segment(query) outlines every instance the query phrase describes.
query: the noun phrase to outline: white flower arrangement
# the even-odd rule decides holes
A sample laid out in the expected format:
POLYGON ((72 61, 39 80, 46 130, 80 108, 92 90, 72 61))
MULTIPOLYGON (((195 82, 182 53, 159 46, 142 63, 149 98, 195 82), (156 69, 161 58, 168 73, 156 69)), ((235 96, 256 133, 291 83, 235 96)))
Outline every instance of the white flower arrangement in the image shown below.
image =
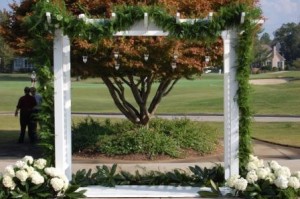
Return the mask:
POLYGON ((226 181, 226 185, 231 188, 235 190, 235 196, 250 198, 296 198, 300 193, 300 172, 298 171, 292 174, 288 167, 282 166, 275 161, 271 161, 265 165, 264 164, 263 160, 259 160, 256 156, 251 155, 249 158, 249 162, 246 166, 245 178, 236 175, 232 176, 226 181))
POLYGON ((71 193, 72 198, 82 198, 84 197, 83 193, 86 191, 75 192, 79 187, 70 184, 66 176, 61 172, 57 169, 53 167, 47 167, 47 161, 43 158, 35 160, 30 156, 25 156, 22 160, 18 161, 13 165, 7 166, 4 171, 4 172, 0 177, 0 198, 54 198, 58 196, 63 197, 71 193))

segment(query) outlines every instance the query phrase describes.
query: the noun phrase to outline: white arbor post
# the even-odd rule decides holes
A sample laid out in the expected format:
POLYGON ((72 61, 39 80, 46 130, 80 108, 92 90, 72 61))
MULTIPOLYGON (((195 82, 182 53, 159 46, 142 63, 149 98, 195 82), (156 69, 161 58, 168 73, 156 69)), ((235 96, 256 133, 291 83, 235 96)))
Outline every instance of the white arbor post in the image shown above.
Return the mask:
POLYGON ((237 97, 238 83, 236 80, 236 72, 237 68, 236 63, 237 58, 235 50, 235 47, 237 39, 237 34, 235 30, 227 30, 222 32, 222 37, 224 45, 224 132, 224 159, 225 179, 227 179, 231 176, 235 174, 239 174, 239 159, 238 155, 239 149, 239 109, 237 101, 237 97))
POLYGON ((68 37, 63 35, 63 31, 60 29, 55 30, 54 47, 54 98, 55 120, 55 166, 59 169, 65 173, 69 180, 71 180, 72 173, 71 164, 72 166, 71 153, 71 98, 70 89, 71 85, 70 76, 70 42, 68 37))

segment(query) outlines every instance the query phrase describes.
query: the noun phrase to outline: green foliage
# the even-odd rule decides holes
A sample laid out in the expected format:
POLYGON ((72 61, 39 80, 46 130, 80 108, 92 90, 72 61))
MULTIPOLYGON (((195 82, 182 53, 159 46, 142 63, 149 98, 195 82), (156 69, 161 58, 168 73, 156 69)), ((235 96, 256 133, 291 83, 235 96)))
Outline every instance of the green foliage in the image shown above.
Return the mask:
POLYGON ((117 185, 162 185, 185 186, 191 186, 200 187, 207 186, 207 182, 211 179, 221 185, 224 184, 224 174, 221 179, 218 176, 225 172, 222 166, 218 165, 210 169, 206 168, 202 169, 197 166, 193 167, 189 167, 190 172, 184 172, 184 171, 175 169, 174 171, 170 172, 151 171, 147 172, 146 171, 142 174, 137 170, 134 174, 124 171, 117 171, 117 165, 115 164, 110 168, 105 165, 96 167, 96 172, 92 173, 91 169, 87 171, 83 169, 78 171, 73 175, 72 180, 72 184, 78 185, 83 187, 89 185, 99 185, 104 186, 113 187, 117 185))
MULTIPOLYGON (((251 117, 252 113, 251 112, 249 100, 250 92, 249 78, 250 74, 250 67, 252 55, 253 39, 257 28, 253 21, 246 19, 244 23, 243 29, 243 33, 239 35, 239 41, 236 50, 238 56, 237 65, 237 73, 236 77, 239 86, 237 91, 239 111, 240 115, 239 120, 239 136, 240 140, 239 145, 239 154, 240 168, 244 168, 249 160, 249 155, 252 151, 251 144, 251 136, 250 129, 251 117)), ((257 11, 251 12, 252 17, 257 18, 261 14, 259 10, 255 10, 257 11)))
POLYGON ((289 23, 283 24, 280 28, 275 31, 273 43, 275 44, 279 43, 280 45, 280 52, 286 60, 286 64, 291 65, 298 57, 299 59, 300 49, 300 24, 298 23, 299 24, 292 22, 294 23, 289 23))
POLYGON ((72 144, 73 142, 72 149, 74 151, 80 151, 84 150, 89 151, 94 151, 96 148, 96 144, 100 138, 98 137, 102 134, 103 134, 107 133, 105 131, 110 128, 106 129, 99 125, 96 121, 91 118, 87 118, 82 122, 81 122, 75 127, 73 123, 72 128, 72 144))
POLYGON ((196 165, 195 167, 189 167, 189 168, 193 174, 193 176, 195 179, 196 184, 198 184, 198 186, 208 186, 212 183, 210 182, 213 181, 217 182, 221 184, 224 182, 224 168, 219 164, 214 167, 210 169, 206 168, 202 168, 196 165))
POLYGON ((105 120, 104 124, 96 122, 91 117, 75 125, 73 123, 73 152, 84 152, 82 153, 99 152, 109 155, 140 154, 144 154, 151 159, 158 155, 163 154, 173 157, 185 156, 182 153, 184 149, 192 149, 202 154, 206 154, 215 150, 218 143, 218 139, 216 130, 206 125, 201 125, 197 122, 193 122, 187 119, 177 120, 172 120, 154 119, 149 123, 149 128, 136 126, 128 121, 124 121, 112 124, 109 120, 105 120))
POLYGON ((292 65, 294 68, 299 70, 300 68, 300 58, 297 58, 297 59, 293 61, 292 65))

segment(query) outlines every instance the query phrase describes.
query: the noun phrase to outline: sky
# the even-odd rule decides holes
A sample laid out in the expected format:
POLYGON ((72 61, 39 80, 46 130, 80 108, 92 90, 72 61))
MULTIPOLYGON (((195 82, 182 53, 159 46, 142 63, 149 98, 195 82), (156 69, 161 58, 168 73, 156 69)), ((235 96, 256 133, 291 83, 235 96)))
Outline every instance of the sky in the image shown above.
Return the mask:
MULTIPOLYGON (((265 23, 263 27, 264 32, 266 32, 270 34, 271 38, 273 38, 273 32, 278 29, 283 25, 281 24, 293 22, 298 23, 300 22, 300 0, 260 0, 259 4, 263 12, 263 15, 266 19, 265 23)), ((6 8, 7 10, 8 6, 8 3, 12 2, 12 0, 0 0, 0 9, 6 8)), ((19 2, 19 0, 15 1, 19 2)))

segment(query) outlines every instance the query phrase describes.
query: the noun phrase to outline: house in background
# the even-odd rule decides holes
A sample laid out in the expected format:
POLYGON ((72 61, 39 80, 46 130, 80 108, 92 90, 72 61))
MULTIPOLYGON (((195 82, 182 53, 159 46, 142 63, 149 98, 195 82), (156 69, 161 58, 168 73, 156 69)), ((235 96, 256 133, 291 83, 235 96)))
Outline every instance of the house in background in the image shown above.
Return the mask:
POLYGON ((263 62, 263 66, 271 66, 272 69, 283 70, 285 69, 285 59, 279 52, 280 48, 280 44, 279 43, 275 45, 274 45, 272 49, 269 45, 264 45, 264 48, 269 51, 270 51, 265 62, 264 64, 263 62))
POLYGON ((18 57, 13 60, 13 71, 16 72, 32 72, 30 71, 34 70, 34 65, 31 63, 30 62, 28 58, 22 57, 18 57))

